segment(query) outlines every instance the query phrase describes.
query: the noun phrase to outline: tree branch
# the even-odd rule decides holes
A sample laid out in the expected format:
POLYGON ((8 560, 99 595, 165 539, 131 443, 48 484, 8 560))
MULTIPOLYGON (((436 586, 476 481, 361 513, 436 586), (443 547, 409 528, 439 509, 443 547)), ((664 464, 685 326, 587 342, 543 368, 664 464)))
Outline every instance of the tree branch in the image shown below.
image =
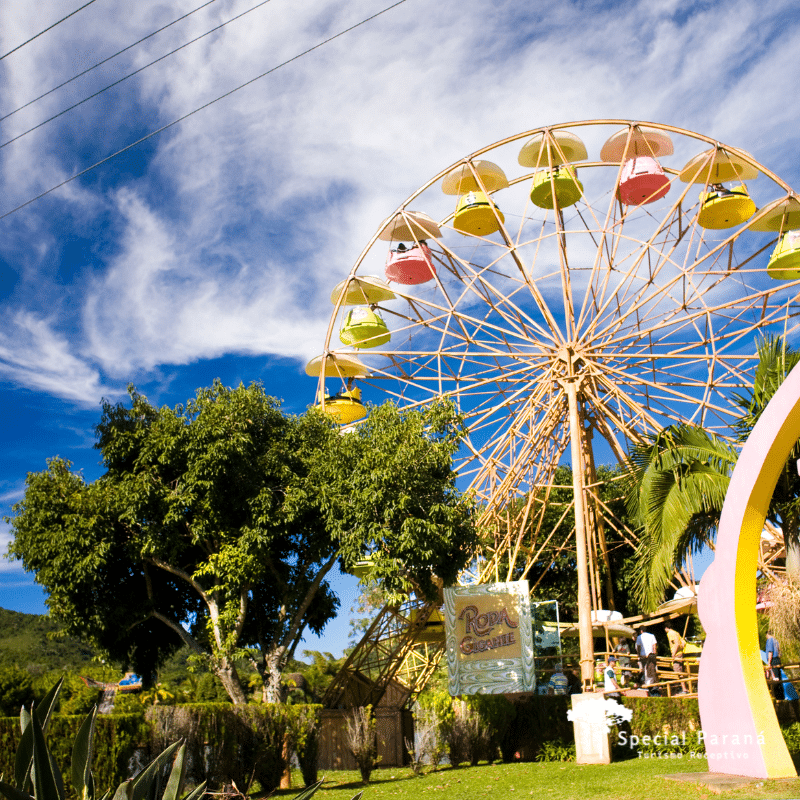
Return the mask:
POLYGON ((310 585, 303 600, 297 609, 286 632, 281 640, 280 647, 285 650, 289 648, 290 643, 300 627, 304 616, 310 605, 322 581, 335 563, 339 555, 338 549, 325 564, 321 568, 310 585))
POLYGON ((249 586, 243 586, 240 590, 240 606, 235 628, 237 641, 238 642, 244 626, 248 604, 248 596, 249 586))
POLYGON ((145 560, 162 569, 180 578, 190 584, 194 590, 198 593, 206 604, 209 605, 209 599, 200 585, 186 572, 154 557, 146 555, 145 560))
POLYGON ((150 618, 157 619, 177 633, 183 642, 197 654, 202 654, 203 651, 194 638, 180 625, 159 612, 151 610, 145 617, 129 626, 127 630, 131 630, 135 627, 143 623, 150 618))

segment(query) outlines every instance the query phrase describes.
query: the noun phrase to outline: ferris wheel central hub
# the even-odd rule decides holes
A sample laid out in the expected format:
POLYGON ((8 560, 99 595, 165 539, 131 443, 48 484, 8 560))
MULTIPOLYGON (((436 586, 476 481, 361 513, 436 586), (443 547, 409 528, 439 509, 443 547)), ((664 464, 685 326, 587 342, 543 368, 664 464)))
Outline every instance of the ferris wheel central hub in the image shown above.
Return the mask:
POLYGON ((578 378, 585 369, 587 364, 587 355, 584 349, 580 344, 574 343, 568 343, 557 350, 555 354, 555 359, 559 364, 560 368, 565 371, 564 378, 578 378))

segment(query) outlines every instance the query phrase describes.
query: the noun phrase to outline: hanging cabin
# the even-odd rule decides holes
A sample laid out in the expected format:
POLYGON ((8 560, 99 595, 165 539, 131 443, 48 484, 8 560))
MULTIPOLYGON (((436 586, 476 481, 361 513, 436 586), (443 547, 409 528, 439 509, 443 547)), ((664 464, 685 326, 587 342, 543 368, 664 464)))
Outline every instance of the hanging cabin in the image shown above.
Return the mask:
POLYGON ((583 184, 578 180, 576 169, 569 165, 561 165, 552 169, 548 169, 537 172, 534 176, 533 186, 530 196, 531 201, 540 208, 553 209, 557 203, 559 208, 566 208, 578 202, 583 195, 583 184))
POLYGON ((698 217, 698 225, 705 229, 716 230, 732 228, 747 221, 756 212, 756 207, 744 184, 728 189, 720 184, 713 184, 707 191, 700 194, 701 207, 698 217))
POLYGON ((321 397, 316 405, 326 414, 333 418, 339 425, 346 425, 367 417, 367 412, 361 401, 361 391, 357 388, 350 389, 344 389, 335 396, 324 396, 324 405, 321 397))
POLYGON ((772 253, 768 263, 767 271, 770 277, 776 280, 795 280, 800 278, 800 230, 792 230, 785 233, 772 253))
POLYGON ((453 223, 453 227, 462 233, 478 236, 487 236, 499 230, 504 221, 504 216, 496 204, 487 195, 509 186, 507 178, 503 170, 491 161, 477 160, 467 164, 462 164, 448 172, 442 180, 442 191, 446 194, 459 196, 453 223))
POLYGON ((339 337, 343 344, 363 349, 376 347, 386 343, 390 340, 391 336, 386 323, 380 314, 368 307, 357 307, 349 311, 340 332, 339 337))
POLYGON ((638 156, 629 159, 624 163, 620 179, 619 190, 619 198, 624 205, 633 206, 645 205, 656 201, 666 196, 670 189, 670 181, 660 164, 655 158, 648 156, 638 156))
POLYGON ((459 199, 455 214, 453 226, 457 230, 463 233, 478 236, 487 236, 499 230, 501 225, 505 220, 504 216, 496 204, 492 203, 486 194, 480 191, 470 191, 459 199))
POLYGON ((388 252, 385 267, 385 273, 387 280, 404 285, 418 285, 432 280, 436 273, 429 246, 422 241, 409 247, 402 242, 388 252))

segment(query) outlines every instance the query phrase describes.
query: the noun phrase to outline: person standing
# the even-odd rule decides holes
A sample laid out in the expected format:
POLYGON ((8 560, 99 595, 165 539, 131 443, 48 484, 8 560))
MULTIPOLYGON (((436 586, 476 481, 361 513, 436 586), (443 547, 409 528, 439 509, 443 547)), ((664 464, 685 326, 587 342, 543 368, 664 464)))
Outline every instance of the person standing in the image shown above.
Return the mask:
POLYGON ((775 699, 784 700, 784 693, 781 675, 781 669, 780 646, 775 636, 771 624, 768 629, 765 648, 767 658, 766 677, 772 688, 775 699))
POLYGON ((621 697, 620 687, 616 679, 615 667, 618 660, 613 656, 608 656, 604 664, 603 672, 604 686, 604 693, 605 697, 618 701, 621 697))
POLYGON ((643 668, 643 685, 648 686, 657 683, 657 665, 656 661, 657 645, 657 641, 654 635, 644 628, 640 628, 637 640, 637 648, 643 668))
POLYGON ((557 664, 555 670, 548 683, 548 695, 566 695, 569 691, 569 682, 563 671, 562 664, 557 664))
POLYGON ((681 676, 681 688, 683 693, 688 693, 687 683, 683 680, 684 668, 684 650, 686 643, 684 639, 673 627, 671 621, 667 620, 664 624, 665 632, 668 640, 672 661, 672 665, 673 671, 681 676))
POLYGON ((632 673, 630 669, 630 658, 631 648, 627 637, 621 637, 615 649, 619 659, 619 663, 622 669, 621 674, 621 684, 624 685, 631 683, 632 673))

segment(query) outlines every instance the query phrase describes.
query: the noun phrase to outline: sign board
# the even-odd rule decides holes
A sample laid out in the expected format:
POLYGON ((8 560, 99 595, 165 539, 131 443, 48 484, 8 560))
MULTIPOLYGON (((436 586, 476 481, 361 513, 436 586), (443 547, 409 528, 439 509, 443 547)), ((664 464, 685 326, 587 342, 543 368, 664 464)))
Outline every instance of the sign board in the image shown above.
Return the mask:
POLYGON ((444 590, 445 621, 449 683, 449 690, 452 695, 527 692, 535 690, 534 654, 528 581, 523 581, 448 588, 444 590))

